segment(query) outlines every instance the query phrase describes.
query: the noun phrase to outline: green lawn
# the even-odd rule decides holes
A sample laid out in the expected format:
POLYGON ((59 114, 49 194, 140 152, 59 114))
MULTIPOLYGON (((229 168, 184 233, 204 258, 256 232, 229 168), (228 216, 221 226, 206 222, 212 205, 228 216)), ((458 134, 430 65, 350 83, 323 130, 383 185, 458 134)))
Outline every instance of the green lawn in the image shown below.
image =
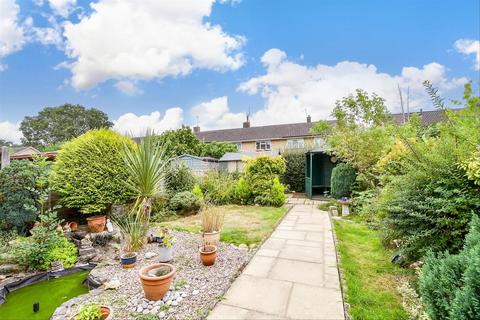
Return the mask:
POLYGON ((393 319, 409 319, 402 307, 401 297, 396 289, 400 279, 405 279, 412 276, 411 271, 400 268, 390 262, 393 254, 382 246, 378 232, 359 222, 344 219, 334 221, 335 232, 338 240, 342 266, 344 270, 347 284, 347 301, 351 307, 350 312, 354 319, 374 320, 393 319))
MULTIPOLYGON (((265 238, 269 236, 281 218, 285 215, 287 208, 285 207, 276 208, 272 207, 248 206, 232 206, 222 206, 225 213, 225 218, 223 227, 221 233, 221 241, 232 243, 238 245, 243 243, 248 245, 251 244, 259 244, 265 238)), ((200 233, 201 229, 201 219, 199 214, 190 216, 182 217, 173 220, 160 223, 159 225, 177 230, 195 233, 200 233)))

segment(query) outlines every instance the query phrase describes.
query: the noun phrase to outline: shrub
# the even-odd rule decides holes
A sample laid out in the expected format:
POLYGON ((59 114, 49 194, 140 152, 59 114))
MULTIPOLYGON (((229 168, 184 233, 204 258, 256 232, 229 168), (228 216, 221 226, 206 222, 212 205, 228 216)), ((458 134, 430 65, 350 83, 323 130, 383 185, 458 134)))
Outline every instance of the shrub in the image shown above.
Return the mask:
POLYGON ((170 168, 168 169, 166 179, 166 189, 170 196, 172 196, 177 193, 187 191, 191 191, 195 184, 195 179, 189 168, 183 163, 179 165, 172 164, 170 168))
POLYGON ((441 319, 477 319, 480 312, 480 222, 479 216, 474 216, 470 227, 470 231, 467 236, 463 250, 458 255, 451 255, 447 253, 440 254, 436 257, 432 254, 428 255, 423 266, 419 282, 419 288, 428 313, 432 320, 441 319))
POLYGON ((288 151, 283 154, 286 164, 286 168, 285 172, 282 176, 282 183, 289 186, 289 190, 299 192, 305 192, 305 155, 303 150, 301 151, 288 151))
POLYGON ((61 196, 60 200, 62 205, 69 208, 77 208, 84 213, 100 213, 110 208, 111 204, 123 204, 134 196, 128 184, 130 177, 121 151, 125 148, 134 148, 135 144, 132 140, 107 129, 90 131, 64 144, 54 164, 51 179, 52 186, 61 196))
POLYGON ((340 163, 332 169, 331 182, 331 193, 333 197, 338 199, 344 197, 350 197, 353 187, 354 182, 355 184, 356 175, 355 171, 352 166, 344 163, 340 163))
POLYGON ((7 229, 14 227, 20 232, 25 232, 28 225, 34 222, 37 216, 38 210, 34 209, 37 205, 38 195, 35 188, 39 173, 38 169, 33 162, 23 160, 19 161, 14 161, 8 166, 0 171, 0 228, 7 229))
POLYGON ((193 189, 192 188, 192 193, 197 196, 202 203, 205 201, 203 193, 199 185, 197 184, 196 183, 193 189))
POLYGON ((430 141, 424 145, 420 145, 415 148, 414 154, 422 155, 415 161, 409 161, 404 164, 403 175, 397 176, 382 190, 380 197, 380 207, 386 214, 384 221, 385 229, 385 240, 390 241, 396 239, 401 240, 401 251, 409 259, 419 259, 429 251, 440 252, 447 250, 454 253, 461 249, 472 214, 480 209, 480 194, 476 186, 465 178, 465 171, 457 165, 456 148, 456 143, 454 139, 442 139, 438 141, 430 141))
POLYGON ((234 195, 234 199, 235 203, 241 204, 244 205, 251 204, 253 200, 252 197, 252 192, 249 185, 244 177, 241 177, 238 181, 237 185, 235 186, 234 195))
POLYGON ((216 171, 209 171, 204 175, 200 178, 199 185, 204 195, 204 198, 206 202, 217 205, 222 205, 232 203, 234 199, 235 188, 237 181, 232 175, 228 174, 220 173, 216 171))
POLYGON ((281 157, 262 156, 248 160, 245 171, 245 179, 248 186, 251 191, 251 195, 254 203, 267 206, 271 205, 276 206, 280 206, 284 204, 285 200, 285 194, 284 196, 285 187, 279 182, 279 176, 285 172, 285 160, 281 157))
POLYGON ((196 213, 200 209, 201 205, 200 199, 194 194, 190 191, 186 191, 175 194, 170 200, 169 208, 182 214, 196 213))

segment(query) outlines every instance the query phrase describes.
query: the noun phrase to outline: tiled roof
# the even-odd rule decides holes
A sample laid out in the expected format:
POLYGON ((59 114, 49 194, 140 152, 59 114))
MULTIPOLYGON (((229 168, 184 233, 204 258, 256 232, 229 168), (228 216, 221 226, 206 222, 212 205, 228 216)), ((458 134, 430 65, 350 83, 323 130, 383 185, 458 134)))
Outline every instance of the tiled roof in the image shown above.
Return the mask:
MULTIPOLYGON (((310 129, 314 123, 303 122, 303 123, 272 125, 245 128, 225 129, 221 130, 201 131, 196 134, 199 139, 205 142, 218 141, 240 142, 244 141, 271 140, 298 137, 311 136, 310 129)), ((420 113, 422 120, 422 124, 426 125, 446 120, 443 111, 437 110, 431 111, 424 111, 420 113)), ((397 124, 403 123, 403 114, 391 114, 397 124)))

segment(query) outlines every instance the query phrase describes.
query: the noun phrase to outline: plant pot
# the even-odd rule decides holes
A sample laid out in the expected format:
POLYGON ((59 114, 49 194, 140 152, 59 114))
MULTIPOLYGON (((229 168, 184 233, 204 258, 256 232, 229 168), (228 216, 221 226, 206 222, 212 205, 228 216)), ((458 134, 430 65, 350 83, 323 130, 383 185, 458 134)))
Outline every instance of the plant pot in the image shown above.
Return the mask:
POLYGON ((156 263, 144 267, 139 271, 139 275, 144 292, 147 299, 152 301, 156 301, 162 299, 168 291, 169 289, 176 271, 175 267, 173 265, 165 263, 156 263), (170 270, 165 274, 158 276, 151 274, 155 270, 161 269, 163 268, 169 268, 170 270))
POLYGON ((135 253, 126 253, 121 255, 121 263, 123 268, 133 268, 135 265, 137 258, 137 254, 135 253))
MULTIPOLYGON (((101 318, 98 320, 111 320, 113 315, 113 311, 112 307, 106 306, 101 306, 101 318)), ((69 319, 71 320, 76 320, 79 313, 78 313, 69 319)))
POLYGON ((200 258, 203 265, 208 266, 210 266, 214 264, 216 259, 217 253, 217 247, 212 245, 206 245, 204 246, 202 245, 199 250, 200 254, 200 258))
POLYGON ((173 258, 173 247, 170 247, 168 248, 160 246, 159 255, 159 261, 162 262, 168 262, 172 260, 173 258))
POLYGON ((203 238, 203 243, 209 245, 217 246, 219 244, 220 240, 220 231, 215 231, 211 232, 204 232, 202 236, 203 238))
POLYGON ((106 217, 103 215, 96 215, 98 216, 88 217, 87 219, 88 227, 90 232, 92 233, 96 233, 104 231, 106 223, 106 217))

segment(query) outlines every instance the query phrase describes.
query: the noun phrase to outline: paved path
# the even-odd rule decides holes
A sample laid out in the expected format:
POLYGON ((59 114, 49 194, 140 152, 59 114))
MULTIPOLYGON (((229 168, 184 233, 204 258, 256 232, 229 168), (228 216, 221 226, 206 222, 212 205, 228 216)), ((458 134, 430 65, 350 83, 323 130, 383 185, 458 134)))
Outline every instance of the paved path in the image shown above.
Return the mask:
POLYGON ((270 237, 259 249, 244 271, 234 282, 226 294, 225 299, 219 302, 210 314, 209 319, 315 319, 344 320, 344 313, 331 224, 327 213, 318 209, 313 205, 296 204, 290 211, 270 237))

